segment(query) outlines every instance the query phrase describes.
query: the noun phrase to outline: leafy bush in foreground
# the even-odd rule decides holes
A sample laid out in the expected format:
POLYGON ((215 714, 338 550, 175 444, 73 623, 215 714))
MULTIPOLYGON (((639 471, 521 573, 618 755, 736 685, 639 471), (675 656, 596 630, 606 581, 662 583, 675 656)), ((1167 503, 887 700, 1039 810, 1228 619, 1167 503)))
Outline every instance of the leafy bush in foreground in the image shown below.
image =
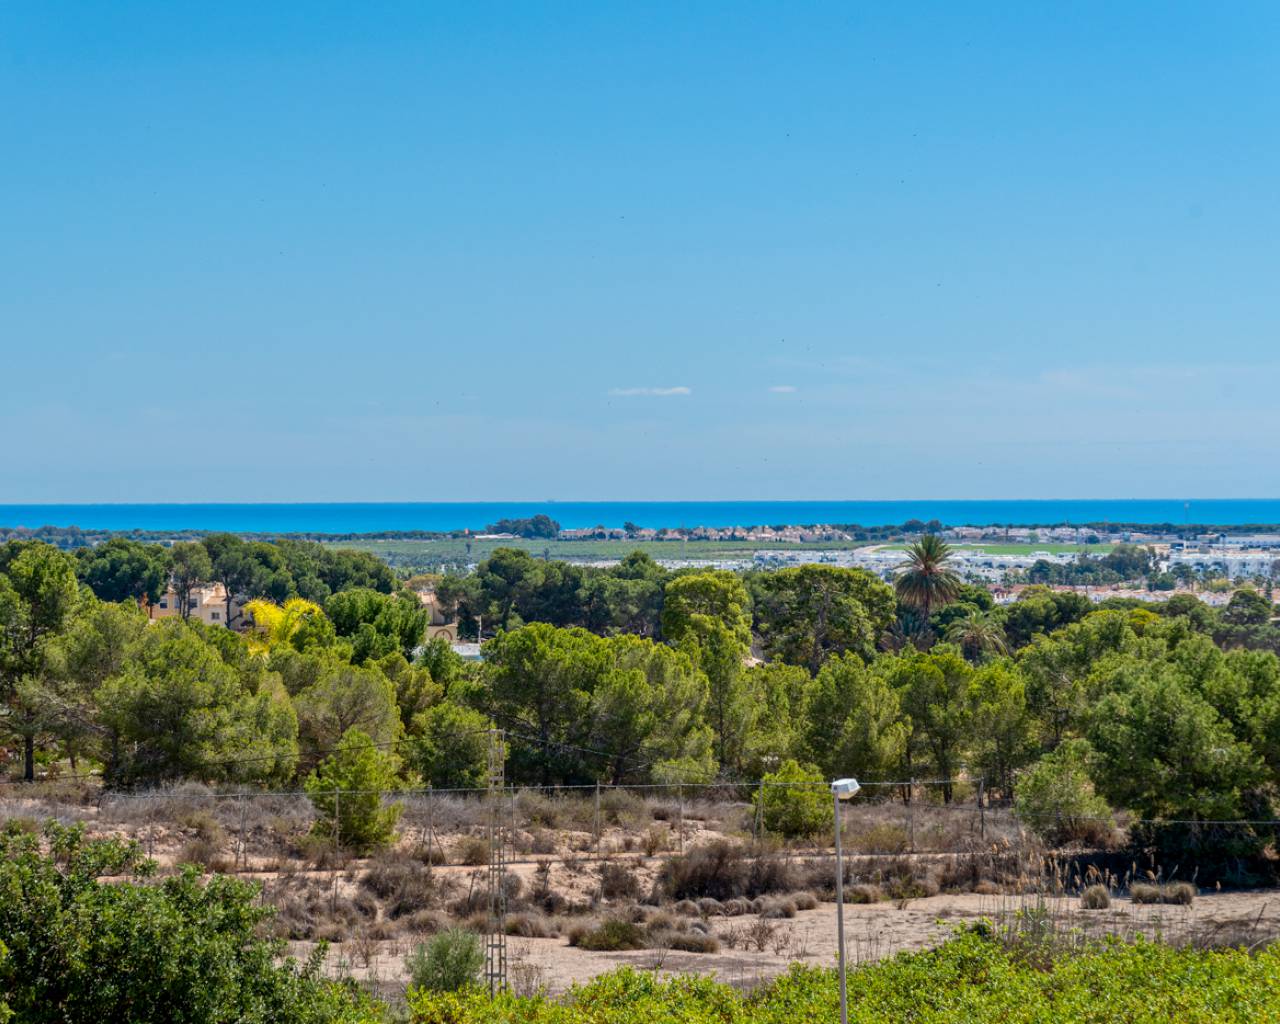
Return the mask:
MULTIPOLYGON (((849 1017, 860 1024, 908 1021, 918 1024, 1096 1024, 1115 1021, 1148 1024, 1195 1020, 1198 1024, 1240 1024, 1280 1018, 1280 947, 1273 946, 1252 955, 1240 950, 1199 951, 1149 943, 1110 946, 1062 959, 1041 971, 982 934, 968 931, 933 951, 909 954, 852 971, 849 978, 849 1017)), ((619 970, 574 990, 563 1002, 503 995, 493 1004, 486 995, 414 993, 410 1000, 414 1024, 648 1024, 805 1024, 839 1019, 835 971, 795 966, 790 973, 754 995, 744 997, 728 986, 708 979, 686 977, 664 982, 646 972, 619 970)))
MULTIPOLYGON (((0 1024, 5 1024, 12 1019, 12 1012, 6 1000, 0 997, 0 1024)), ((0 967, 2 967, 4 961, 8 955, 8 950, 4 943, 0 941, 0 967)))
POLYGON ((273 1024, 352 1024, 380 1019, 376 1008, 350 988, 318 978, 319 959, 300 970, 293 961, 278 962, 281 944, 258 939, 256 929, 273 911, 256 904, 258 886, 218 875, 203 884, 194 868, 156 884, 145 880, 152 862, 144 861, 136 844, 84 841, 82 828, 65 828, 51 822, 44 831, 52 855, 42 853, 38 837, 11 826, 0 834, 0 929, 10 953, 0 964, 0 986, 17 1019, 27 1024, 100 1024, 104 1022, 218 1024, 269 1022, 273 1024), (129 876, 129 881, 100 882, 100 875, 129 876))

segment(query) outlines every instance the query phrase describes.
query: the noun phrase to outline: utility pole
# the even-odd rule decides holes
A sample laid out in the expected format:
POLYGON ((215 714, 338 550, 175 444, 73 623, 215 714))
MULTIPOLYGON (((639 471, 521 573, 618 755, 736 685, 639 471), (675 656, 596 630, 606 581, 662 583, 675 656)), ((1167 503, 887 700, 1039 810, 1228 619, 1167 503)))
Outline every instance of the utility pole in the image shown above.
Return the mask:
POLYGON ((505 882, 507 859, 508 832, 504 814, 504 788, 505 743, 503 730, 491 729, 489 733, 488 762, 488 787, 487 791, 489 848, 487 932, 485 946, 485 979, 491 996, 505 990, 507 985, 506 912, 506 891, 505 882))
POLYGON ((848 1024, 847 1008, 846 953, 844 923, 843 870, 842 843, 841 838, 842 828, 841 797, 853 798, 861 788, 854 778, 837 779, 831 783, 835 817, 836 889, 838 943, 840 1024, 848 1024))

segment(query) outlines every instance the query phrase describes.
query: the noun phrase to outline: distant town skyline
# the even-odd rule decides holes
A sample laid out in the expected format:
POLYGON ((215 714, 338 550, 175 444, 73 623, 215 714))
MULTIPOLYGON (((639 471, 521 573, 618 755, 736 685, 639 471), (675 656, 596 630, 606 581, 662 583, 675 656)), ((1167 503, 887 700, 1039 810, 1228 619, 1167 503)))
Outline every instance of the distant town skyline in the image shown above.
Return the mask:
POLYGON ((113 5, 12 5, 0 12, 0 119, 8 145, 0 169, 6 229, 0 270, 0 502, 111 502, 882 498, 1243 497, 1280 494, 1273 468, 1280 453, 1280 320, 1272 279, 1280 258, 1280 65, 1273 59, 1280 9, 1266 3, 874 8, 821 3, 800 8, 657 4, 635 7, 384 5, 159 5, 125 0, 113 5))

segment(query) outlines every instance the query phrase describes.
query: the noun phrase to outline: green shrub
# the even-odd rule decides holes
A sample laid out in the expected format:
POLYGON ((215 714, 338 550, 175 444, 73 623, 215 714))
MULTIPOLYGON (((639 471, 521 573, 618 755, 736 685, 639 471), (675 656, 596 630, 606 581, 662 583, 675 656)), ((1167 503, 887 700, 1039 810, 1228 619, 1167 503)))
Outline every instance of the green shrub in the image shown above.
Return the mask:
POLYGON ((593 929, 570 934, 570 944, 582 949, 593 951, 614 951, 643 949, 647 945, 643 931, 637 924, 618 918, 609 918, 593 929))
POLYGON ((419 773, 424 781, 438 788, 477 788, 485 786, 487 769, 489 720, 478 712, 446 700, 433 706, 416 716, 413 723, 416 734, 407 741, 405 755, 409 765, 419 773))
POLYGON ((318 972, 325 952, 322 945, 304 968, 280 957, 284 945, 257 937, 273 911, 259 903, 259 886, 220 875, 203 881, 193 868, 155 884, 141 880, 155 865, 143 859, 136 844, 84 840, 83 827, 66 828, 51 822, 43 834, 51 855, 42 854, 39 838, 15 829, 0 833, 0 931, 9 947, 9 956, 0 963, 0 991, 23 1024, 101 1024, 110 1020, 146 1024, 270 1021, 280 1024, 334 1024, 378 1019, 376 1008, 353 988, 321 979, 318 972), (101 875, 125 876, 123 881, 98 882, 101 875))
POLYGON ((397 788, 398 758, 375 746, 369 736, 353 727, 345 733, 332 754, 306 780, 305 787, 318 815, 312 831, 321 838, 335 838, 343 846, 362 852, 388 845, 395 836, 395 827, 402 809, 400 804, 383 805, 381 793, 397 788))
POLYGON ((763 799, 762 819, 765 829, 789 838, 811 836, 831 829, 833 821, 833 809, 829 791, 819 770, 811 765, 802 766, 796 760, 786 760, 776 772, 764 775, 762 788, 753 798, 757 808, 763 799))
MULTIPOLYGON (((12 1012, 7 1001, 0 995, 0 1024, 5 1024, 12 1019, 12 1012)), ((3 964, 8 955, 8 950, 4 943, 0 940, 0 970, 3 970, 3 964)))
POLYGON ((1050 843, 1057 845, 1071 842, 1102 843, 1113 829, 1111 810, 1103 799, 1095 793, 1087 768, 1087 745, 1077 741, 1068 741, 1046 756, 1017 780, 1015 787, 1015 807, 1017 815, 1030 829, 1050 843))
POLYGON ((474 933, 455 927, 434 936, 427 943, 417 945, 406 959, 405 963, 413 988, 428 992, 454 992, 478 985, 484 968, 485 958, 480 937, 474 933))

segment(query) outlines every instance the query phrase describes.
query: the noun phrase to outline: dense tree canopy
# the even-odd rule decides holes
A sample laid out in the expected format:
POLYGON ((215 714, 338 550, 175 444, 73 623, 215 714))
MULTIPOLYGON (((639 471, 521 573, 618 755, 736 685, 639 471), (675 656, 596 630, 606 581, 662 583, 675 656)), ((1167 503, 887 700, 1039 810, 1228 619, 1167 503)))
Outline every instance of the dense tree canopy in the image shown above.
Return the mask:
MULTIPOLYGON (((894 590, 866 573, 817 565, 771 572, 668 571, 638 553, 611 567, 575 566, 500 549, 471 576, 428 579, 440 607, 486 625, 483 662, 465 662, 443 641, 424 642, 427 608, 361 555, 295 541, 267 544, 215 536, 166 549, 115 542, 73 556, 31 540, 0 545, 0 728, 28 778, 62 760, 101 769, 108 785, 140 786, 183 779, 296 786, 313 773, 328 784, 343 765, 401 785, 466 786, 483 783, 491 729, 506 732, 508 779, 533 784, 757 779, 793 761, 799 771, 887 782, 924 778, 981 782, 989 799, 1013 799, 1029 810, 1059 796, 1079 820, 1109 821, 1111 806, 1155 821, 1265 820, 1280 811, 1280 661, 1271 605, 1264 595, 1242 589, 1219 611, 1184 594, 1157 605, 1115 598, 1096 606, 1085 595, 1032 586, 1000 608, 981 588, 947 582, 945 552, 925 536, 909 571, 929 569, 928 578, 894 590), (172 617, 150 621, 140 608, 156 591, 156 565, 179 590, 213 577, 247 601, 240 631, 172 617)), ((1266 830, 1242 825, 1232 835, 1232 857, 1251 858, 1268 840, 1266 830)), ((1145 552, 1121 552, 1137 566, 1145 552)))
POLYGON ((809 565, 766 574, 760 585, 756 613, 766 652, 778 660, 807 667, 815 675, 830 655, 852 652, 869 661, 876 652, 878 642, 894 618, 894 596, 891 588, 865 570, 809 565))

